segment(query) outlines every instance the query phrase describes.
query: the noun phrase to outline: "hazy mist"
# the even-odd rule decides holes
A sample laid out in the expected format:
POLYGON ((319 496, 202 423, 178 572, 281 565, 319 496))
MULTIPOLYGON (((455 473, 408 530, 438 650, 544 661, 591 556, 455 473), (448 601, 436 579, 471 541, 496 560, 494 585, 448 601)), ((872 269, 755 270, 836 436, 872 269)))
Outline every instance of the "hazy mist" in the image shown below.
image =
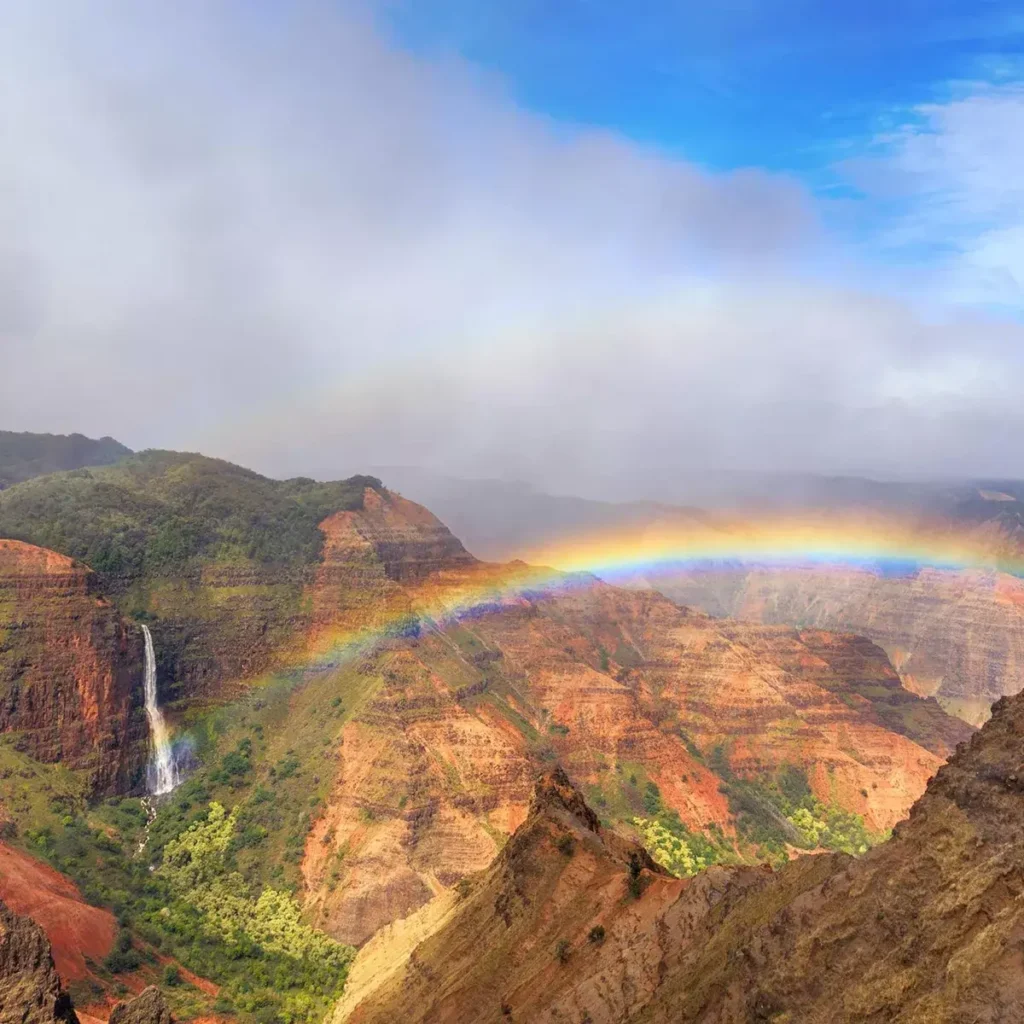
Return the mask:
MULTIPOLYGON (((998 240, 985 225, 1007 207, 990 198, 1001 182, 1020 181, 1020 144, 986 145, 1021 124, 1024 100, 1020 92, 962 98, 917 133, 905 132, 849 170, 859 199, 814 196, 797 180, 754 170, 718 174, 607 133, 566 127, 516 108, 498 82, 457 59, 418 59, 391 43, 374 7, 187 2, 161 5, 26 3, 7 3, 0 48, 0 427, 113 435, 128 445, 201 449, 277 475, 333 476, 379 465, 413 465, 455 475, 521 479, 559 493, 675 497, 672 480, 730 469, 863 473, 895 477, 1024 475, 1024 325, 1009 311, 1024 230, 1011 213, 998 240), (948 192, 979 230, 943 263, 910 267, 896 255, 880 267, 848 229, 880 196, 909 182, 948 192)), ((928 237, 923 213, 907 211, 906 238, 928 237)))

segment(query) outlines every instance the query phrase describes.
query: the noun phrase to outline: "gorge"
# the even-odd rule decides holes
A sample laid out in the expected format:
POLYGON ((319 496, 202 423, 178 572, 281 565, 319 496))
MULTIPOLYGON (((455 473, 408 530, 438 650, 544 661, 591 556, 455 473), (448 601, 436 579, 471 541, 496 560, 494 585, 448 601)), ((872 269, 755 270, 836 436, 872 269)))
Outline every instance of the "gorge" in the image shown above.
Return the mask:
MULTIPOLYGON (((121 703, 103 707, 119 738, 103 766, 116 787, 81 785, 94 776, 64 773, 63 745, 29 747, 14 716, 0 745, 0 810, 24 856, 43 858, 78 884, 82 898, 127 921, 112 947, 70 984, 77 1006, 92 985, 113 996, 116 986, 161 980, 144 966, 150 949, 199 981, 163 991, 182 1020, 227 1005, 247 1024, 263 1011, 314 1021, 342 996, 349 965, 359 947, 351 998, 366 990, 364 959, 387 975, 471 893, 481 873, 516 856, 517 892, 528 894, 533 869, 514 854, 535 817, 535 780, 559 769, 619 858, 609 880, 637 853, 658 887, 692 878, 701 888, 729 875, 843 854, 861 857, 885 842, 945 760, 975 731, 929 698, 907 691, 882 647, 854 634, 711 617, 648 589, 619 588, 587 574, 476 560, 436 516, 369 477, 333 484, 277 483, 203 457, 146 452, 114 467, 39 478, 0 493, 0 523, 16 524, 26 540, 4 542, 6 649, 33 653, 8 662, 5 708, 31 708, 41 730, 70 724, 37 701, 39 672, 63 646, 82 651, 82 623, 97 613, 121 646, 97 648, 130 664, 121 703), (202 520, 205 540, 168 548, 167 522, 185 539, 198 498, 249 511, 228 528, 221 517, 202 520), (180 775, 163 702, 172 700, 177 733, 195 749, 195 771, 180 775), (119 554, 101 542, 114 484, 120 524, 133 508, 119 554), (92 573, 71 557, 27 543, 45 539, 98 555, 106 573, 92 573)), ((581 871, 591 839, 569 836, 581 871)))

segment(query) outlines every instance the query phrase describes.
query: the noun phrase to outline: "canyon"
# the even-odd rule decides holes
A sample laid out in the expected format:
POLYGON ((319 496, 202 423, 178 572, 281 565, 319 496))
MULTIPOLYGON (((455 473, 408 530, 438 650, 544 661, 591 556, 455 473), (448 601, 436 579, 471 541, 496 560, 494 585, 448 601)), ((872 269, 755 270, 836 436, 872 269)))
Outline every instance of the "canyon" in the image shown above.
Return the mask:
MULTIPOLYGON (((343 1006, 374 987, 359 963, 374 963, 372 977, 399 977, 411 949, 456 920, 488 872, 510 871, 518 880, 502 899, 512 922, 531 901, 529 859, 568 834, 561 854, 600 901, 619 891, 638 857, 645 891, 715 893, 719 880, 735 876, 755 887, 791 862, 830 863, 835 851, 864 854, 897 826, 951 753, 975 732, 929 696, 907 690, 881 646, 853 632, 716 617, 648 589, 614 587, 592 576, 476 560, 434 514, 366 477, 334 484, 275 483, 201 457, 144 453, 116 466, 20 483, 0 496, 0 519, 65 544, 64 554, 21 540, 0 542, 1 731, 0 818, 10 824, 8 860, 32 852, 79 882, 85 901, 117 907, 143 950, 153 941, 197 981, 174 1004, 208 1014, 216 999, 241 1011, 278 996, 268 982, 253 996, 243 983, 260 961, 232 961, 194 908, 161 881, 160 900, 134 912, 133 893, 158 882, 165 849, 226 820, 223 875, 236 890, 297 900, 295 914, 341 943, 363 946, 343 1006), (139 803, 151 744, 146 716, 146 631, 152 638, 151 703, 194 751, 188 777, 145 810, 139 803), (113 485, 118 503, 150 501, 117 551, 103 545, 113 485), (238 495, 252 514, 241 548, 237 526, 222 534, 220 506, 238 495), (185 520, 182 510, 210 496, 215 512, 185 520), (94 572, 69 552, 96 552, 104 571, 94 572), (179 937, 186 926, 204 936, 202 948, 179 937)), ((18 906, 39 920, 61 886, 18 863, 35 897, 18 906)), ((621 921, 637 938, 663 920, 630 904, 621 921)), ((315 981, 309 995, 280 995, 315 1016, 332 990, 315 981)), ((109 994, 122 976, 89 966, 87 975, 109 994)), ((529 955, 549 956, 540 934, 514 940, 529 955)), ((82 975, 55 939, 59 972, 82 975)), ((110 950, 109 916, 90 941, 110 950)))
POLYGON ((399 496, 368 492, 360 509, 326 519, 323 563, 311 592, 314 649, 360 625, 381 631, 380 640, 356 659, 311 657, 303 686, 260 708, 249 706, 237 730, 225 732, 224 747, 248 739, 261 762, 310 759, 322 806, 311 822, 301 866, 307 906, 317 925, 343 941, 360 943, 490 861, 526 815, 534 776, 546 763, 561 762, 620 827, 649 814, 645 792, 697 833, 717 829, 723 848, 754 846, 736 834, 736 813, 722 789, 726 779, 704 754, 718 748, 727 770, 742 778, 770 780, 787 767, 802 771, 815 798, 859 815, 868 830, 881 835, 901 818, 948 753, 972 731, 930 701, 905 692, 882 650, 856 636, 727 624, 678 607, 658 593, 620 590, 595 580, 557 580, 536 592, 508 590, 522 568, 475 562, 433 516, 399 496), (492 584, 496 594, 472 614, 448 621, 437 610, 445 595, 492 584))

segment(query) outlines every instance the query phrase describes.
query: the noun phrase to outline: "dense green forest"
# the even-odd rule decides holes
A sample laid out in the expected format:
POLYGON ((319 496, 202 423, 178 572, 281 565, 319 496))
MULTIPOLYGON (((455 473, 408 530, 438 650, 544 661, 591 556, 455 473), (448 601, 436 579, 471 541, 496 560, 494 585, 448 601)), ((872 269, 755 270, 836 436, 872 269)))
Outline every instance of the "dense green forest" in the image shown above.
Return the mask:
POLYGON ((264 564, 279 567, 299 567, 316 561, 323 541, 316 525, 331 512, 361 507, 365 487, 381 487, 379 480, 364 475, 325 484, 303 477, 279 482, 227 462, 194 454, 152 450, 127 457, 115 465, 56 473, 23 482, 0 493, 0 536, 30 542, 75 557, 105 575, 131 577, 180 574, 207 562, 264 564))
POLYGON ((97 440, 79 434, 63 435, 5 431, 0 430, 0 490, 41 475, 90 466, 110 465, 131 454, 131 450, 109 436, 97 440))

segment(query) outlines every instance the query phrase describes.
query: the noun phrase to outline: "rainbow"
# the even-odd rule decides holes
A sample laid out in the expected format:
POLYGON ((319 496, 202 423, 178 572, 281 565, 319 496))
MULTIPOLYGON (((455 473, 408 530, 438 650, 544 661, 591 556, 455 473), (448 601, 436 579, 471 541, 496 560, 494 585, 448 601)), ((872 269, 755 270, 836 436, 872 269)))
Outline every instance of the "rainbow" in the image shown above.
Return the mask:
POLYGON ((998 536, 983 529, 968 530, 865 514, 843 518, 783 517, 750 523, 655 525, 639 530, 599 532, 527 553, 524 557, 569 572, 587 571, 609 582, 641 576, 653 577, 679 571, 747 564, 777 567, 854 566, 907 574, 926 568, 954 571, 972 570, 998 571, 1024 577, 1024 559, 998 536))
MULTIPOLYGON (((655 583, 658 577, 682 571, 731 569, 746 565, 801 568, 837 566, 862 568, 868 571, 906 575, 928 568, 946 571, 980 570, 1024 577, 1024 560, 985 534, 863 516, 844 520, 783 518, 751 524, 659 524, 639 530, 599 531, 525 553, 528 559, 499 564, 481 562, 435 574, 406 587, 395 586, 387 599, 393 605, 369 609, 369 617, 345 626, 334 624, 306 643, 263 681, 286 678, 294 682, 359 661, 395 639, 442 631, 446 626, 504 608, 567 594, 592 586, 596 578, 611 584, 655 583)), ((176 738, 175 747, 192 743, 188 734, 176 738)))
POLYGON ((525 559, 502 564, 482 563, 437 574, 412 585, 409 593, 402 592, 397 607, 374 611, 375 620, 347 629, 336 627, 317 639, 304 655, 304 669, 324 669, 365 655, 386 640, 441 629, 446 625, 502 608, 591 586, 595 577, 611 584, 649 582, 673 573, 753 565, 775 567, 856 567, 889 575, 907 575, 926 568, 948 571, 978 570, 1024 576, 1024 559, 1001 551, 998 539, 985 534, 865 515, 854 518, 782 518, 749 523, 694 524, 657 524, 637 530, 597 531, 525 553, 525 559))

